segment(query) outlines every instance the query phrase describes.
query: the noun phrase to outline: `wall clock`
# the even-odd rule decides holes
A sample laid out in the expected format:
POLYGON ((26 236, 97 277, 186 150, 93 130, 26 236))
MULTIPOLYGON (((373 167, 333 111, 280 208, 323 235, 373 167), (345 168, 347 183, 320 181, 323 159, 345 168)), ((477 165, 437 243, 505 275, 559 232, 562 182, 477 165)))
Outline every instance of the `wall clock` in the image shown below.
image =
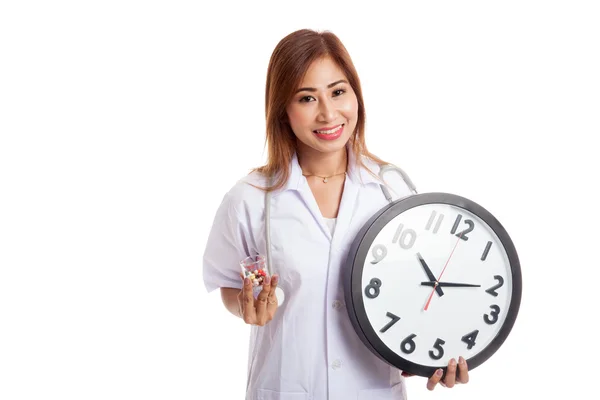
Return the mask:
POLYGON ((516 250, 507 232, 493 215, 475 202, 460 196, 446 193, 423 193, 397 200, 383 208, 366 223, 352 244, 344 271, 344 286, 347 309, 355 331, 369 349, 387 363, 409 373, 429 377, 439 368, 446 368, 450 359, 464 356, 471 370, 480 365, 496 352, 508 336, 515 322, 520 305, 522 286, 520 266, 516 250))

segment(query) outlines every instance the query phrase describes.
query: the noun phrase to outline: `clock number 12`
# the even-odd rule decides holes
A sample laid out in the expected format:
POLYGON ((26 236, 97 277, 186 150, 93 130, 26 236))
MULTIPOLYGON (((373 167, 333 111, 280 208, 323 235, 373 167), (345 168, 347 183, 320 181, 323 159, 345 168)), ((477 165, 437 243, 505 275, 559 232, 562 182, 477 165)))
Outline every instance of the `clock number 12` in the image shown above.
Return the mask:
POLYGON ((459 225, 462 218, 462 214, 458 214, 455 221, 450 233, 453 234, 461 239, 466 241, 468 240, 467 233, 471 232, 474 228, 474 222, 471 220, 467 219, 463 222, 466 224, 470 226, 466 229, 458 233, 456 233, 456 231, 459 225))

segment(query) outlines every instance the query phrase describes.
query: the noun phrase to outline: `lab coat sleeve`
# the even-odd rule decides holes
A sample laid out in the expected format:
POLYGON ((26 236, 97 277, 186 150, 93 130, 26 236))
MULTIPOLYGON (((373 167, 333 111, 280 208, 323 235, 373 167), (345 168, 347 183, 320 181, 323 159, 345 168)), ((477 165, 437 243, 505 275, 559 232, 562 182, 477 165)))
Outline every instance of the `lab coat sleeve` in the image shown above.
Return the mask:
POLYGON ((250 241, 250 234, 244 219, 239 216, 234 204, 232 195, 227 193, 217 211, 208 238, 203 258, 203 276, 205 287, 209 293, 218 288, 225 287, 241 289, 243 287, 240 275, 240 261, 249 256, 248 245, 250 241))

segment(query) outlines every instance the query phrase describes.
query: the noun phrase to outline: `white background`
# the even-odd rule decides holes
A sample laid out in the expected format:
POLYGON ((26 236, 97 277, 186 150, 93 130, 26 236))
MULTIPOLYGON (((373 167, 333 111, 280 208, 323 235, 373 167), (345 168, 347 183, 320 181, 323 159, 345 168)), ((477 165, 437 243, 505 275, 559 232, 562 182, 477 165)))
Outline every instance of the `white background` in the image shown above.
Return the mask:
POLYGON ((0 6, 0 399, 242 399, 245 389, 248 327, 224 310, 217 290, 207 295, 202 283, 202 255, 215 210, 227 190, 251 168, 264 162, 264 86, 269 56, 280 39, 298 28, 333 30, 349 49, 362 80, 368 118, 367 143, 375 154, 404 168, 421 192, 442 191, 463 195, 483 205, 501 221, 516 245, 523 268, 524 291, 519 318, 504 346, 486 363, 472 371, 469 385, 427 392, 424 378, 408 379, 409 398, 480 399, 575 397, 594 394, 600 333, 591 325, 599 314, 598 258, 598 135, 600 131, 600 12, 596 1, 431 1, 386 5, 373 2, 219 2, 208 6, 196 1, 119 1, 3 1, 0 6))

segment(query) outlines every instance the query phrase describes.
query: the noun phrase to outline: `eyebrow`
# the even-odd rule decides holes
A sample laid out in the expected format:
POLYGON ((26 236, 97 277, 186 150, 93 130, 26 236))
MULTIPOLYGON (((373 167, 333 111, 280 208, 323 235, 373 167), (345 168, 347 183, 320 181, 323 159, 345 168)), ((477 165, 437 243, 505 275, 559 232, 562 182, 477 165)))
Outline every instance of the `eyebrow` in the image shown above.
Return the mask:
MULTIPOLYGON (((305 87, 297 90, 296 93, 303 91, 316 92, 317 90, 317 89, 309 87, 305 87)), ((340 83, 344 83, 348 84, 348 82, 346 80, 342 79, 328 85, 328 86, 326 87, 331 88, 340 83)))

